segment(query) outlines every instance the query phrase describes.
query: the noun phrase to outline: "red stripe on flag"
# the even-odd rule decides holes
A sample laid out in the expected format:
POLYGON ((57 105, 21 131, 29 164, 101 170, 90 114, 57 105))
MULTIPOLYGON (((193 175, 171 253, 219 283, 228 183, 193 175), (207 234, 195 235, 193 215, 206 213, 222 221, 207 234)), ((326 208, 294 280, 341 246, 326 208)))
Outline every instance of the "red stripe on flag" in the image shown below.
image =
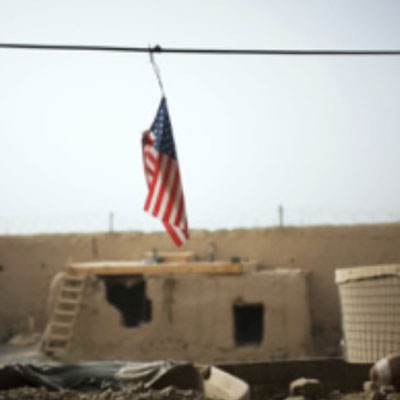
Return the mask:
POLYGON ((157 161, 156 160, 152 153, 148 150, 145 151, 146 158, 152 162, 153 164, 157 161))
POLYGON ((154 169, 147 166, 145 168, 146 172, 150 175, 152 175, 154 171, 154 169))
POLYGON ((175 220, 173 224, 176 226, 179 226, 182 218, 184 207, 183 195, 181 193, 180 199, 179 197, 179 202, 178 211, 175 220))
POLYGON ((167 158, 167 164, 165 168, 165 171, 161 171, 162 176, 160 178, 161 182, 159 191, 155 206, 154 206, 152 214, 154 217, 158 216, 158 215, 162 201, 163 200, 170 173, 172 162, 173 162, 171 158, 167 156, 163 156, 167 158))
POLYGON ((179 236, 177 235, 173 226, 167 222, 164 222, 164 225, 169 234, 174 242, 178 247, 182 246, 183 242, 179 236))
POLYGON ((159 153, 156 163, 156 167, 155 171, 153 175, 153 179, 150 185, 148 195, 146 199, 145 205, 144 209, 146 210, 144 211, 148 211, 152 198, 154 194, 154 190, 157 182, 160 170, 161 158, 162 158, 160 154, 159 153))

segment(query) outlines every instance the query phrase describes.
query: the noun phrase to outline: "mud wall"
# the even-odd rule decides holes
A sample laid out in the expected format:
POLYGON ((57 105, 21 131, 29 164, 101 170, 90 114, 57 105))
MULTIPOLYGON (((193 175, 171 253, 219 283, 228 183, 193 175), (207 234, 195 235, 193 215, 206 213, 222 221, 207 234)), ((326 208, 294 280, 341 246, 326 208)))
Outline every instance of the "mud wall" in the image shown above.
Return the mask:
MULTIPOLYGON (((146 277, 146 296, 152 303, 152 317, 136 326, 124 326, 122 316, 118 308, 109 303, 106 296, 105 281, 89 283, 84 298, 84 306, 80 314, 75 333, 73 350, 80 359, 104 358, 109 359, 132 359, 145 360, 181 358, 198 362, 210 363, 240 360, 261 360, 279 358, 299 358, 309 354, 311 341, 309 305, 308 300, 307 274, 301 270, 282 270, 278 269, 238 275, 196 275, 152 276, 146 277), (251 316, 252 322, 242 320, 251 316)), ((130 308, 130 312, 135 313, 135 307, 139 307, 139 301, 130 308)))
MULTIPOLYGON (((255 259, 273 267, 303 268, 312 272, 310 278, 310 294, 313 340, 317 354, 333 355, 337 353, 341 332, 337 289, 334 282, 334 269, 340 267, 400 262, 400 224, 358 226, 255 229, 247 230, 193 231, 191 239, 184 249, 191 250, 206 258, 209 241, 215 241, 217 258, 229 258, 233 255, 255 259)), ((85 234, 18 236, 0 236, 0 339, 25 329, 29 315, 33 316, 39 329, 43 329, 46 318, 46 306, 47 289, 51 278, 68 260, 83 261, 102 259, 119 259, 140 258, 145 251, 155 247, 161 250, 173 250, 173 245, 164 233, 145 234, 139 233, 115 233, 113 234, 85 234)))

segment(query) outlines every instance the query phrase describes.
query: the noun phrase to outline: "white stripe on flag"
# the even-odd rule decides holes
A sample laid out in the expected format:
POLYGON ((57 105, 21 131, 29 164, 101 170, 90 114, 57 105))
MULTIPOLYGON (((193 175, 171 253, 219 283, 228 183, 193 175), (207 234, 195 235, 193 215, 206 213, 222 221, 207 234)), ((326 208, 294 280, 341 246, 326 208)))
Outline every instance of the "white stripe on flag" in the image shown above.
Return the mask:
POLYGON ((161 204, 159 213, 161 217, 161 219, 165 219, 165 214, 169 199, 172 194, 171 189, 174 178, 176 174, 176 163, 173 159, 172 161, 170 171, 166 188, 161 204))
POLYGON ((157 200, 161 187, 164 178, 162 177, 164 176, 168 157, 161 154, 161 164, 160 169, 155 179, 157 179, 155 186, 153 190, 152 197, 149 209, 149 211, 154 217, 158 216, 158 214, 155 214, 154 211, 157 200))
POLYGON ((181 242, 185 242, 186 240, 186 238, 182 230, 174 226, 172 226, 175 232, 179 238, 180 238, 181 242))

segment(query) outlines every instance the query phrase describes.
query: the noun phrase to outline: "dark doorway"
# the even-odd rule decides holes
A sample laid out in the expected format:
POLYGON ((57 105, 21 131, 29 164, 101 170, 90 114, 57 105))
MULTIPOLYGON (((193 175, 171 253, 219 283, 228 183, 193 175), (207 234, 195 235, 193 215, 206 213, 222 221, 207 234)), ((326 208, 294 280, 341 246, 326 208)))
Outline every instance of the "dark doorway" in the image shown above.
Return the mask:
POLYGON ((122 319, 122 324, 127 327, 136 327, 142 322, 146 322, 150 321, 152 316, 151 301, 146 298, 146 282, 142 276, 136 276, 126 275, 128 276, 102 277, 106 286, 106 295, 108 302, 118 309, 120 311, 122 319))
POLYGON ((256 303, 254 304, 237 304, 233 306, 234 328, 234 336, 236 345, 260 344, 263 340, 264 328, 264 305, 261 303, 256 303))

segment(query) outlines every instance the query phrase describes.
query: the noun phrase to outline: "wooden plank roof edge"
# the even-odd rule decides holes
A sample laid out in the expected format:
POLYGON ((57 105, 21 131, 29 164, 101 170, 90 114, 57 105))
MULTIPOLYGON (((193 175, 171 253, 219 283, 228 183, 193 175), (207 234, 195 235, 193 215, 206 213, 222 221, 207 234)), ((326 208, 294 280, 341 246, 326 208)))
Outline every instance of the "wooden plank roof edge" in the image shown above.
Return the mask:
POLYGON ((235 263, 228 260, 219 260, 213 261, 203 260, 199 260, 187 262, 176 261, 164 262, 157 262, 150 260, 143 261, 141 260, 100 260, 98 261, 74 262, 67 263, 67 266, 82 267, 88 266, 89 267, 100 265, 99 266, 105 265, 112 266, 118 266, 125 265, 130 267, 133 266, 150 266, 154 265, 161 266, 167 266, 174 265, 172 266, 193 265, 239 265, 242 263, 235 263))
POLYGON ((67 266, 67 271, 76 274, 108 275, 139 274, 153 275, 176 274, 238 274, 243 272, 243 267, 241 264, 222 261, 210 262, 201 261, 186 263, 175 262, 161 263, 146 263, 117 261, 103 261, 101 262, 72 263, 67 266))

